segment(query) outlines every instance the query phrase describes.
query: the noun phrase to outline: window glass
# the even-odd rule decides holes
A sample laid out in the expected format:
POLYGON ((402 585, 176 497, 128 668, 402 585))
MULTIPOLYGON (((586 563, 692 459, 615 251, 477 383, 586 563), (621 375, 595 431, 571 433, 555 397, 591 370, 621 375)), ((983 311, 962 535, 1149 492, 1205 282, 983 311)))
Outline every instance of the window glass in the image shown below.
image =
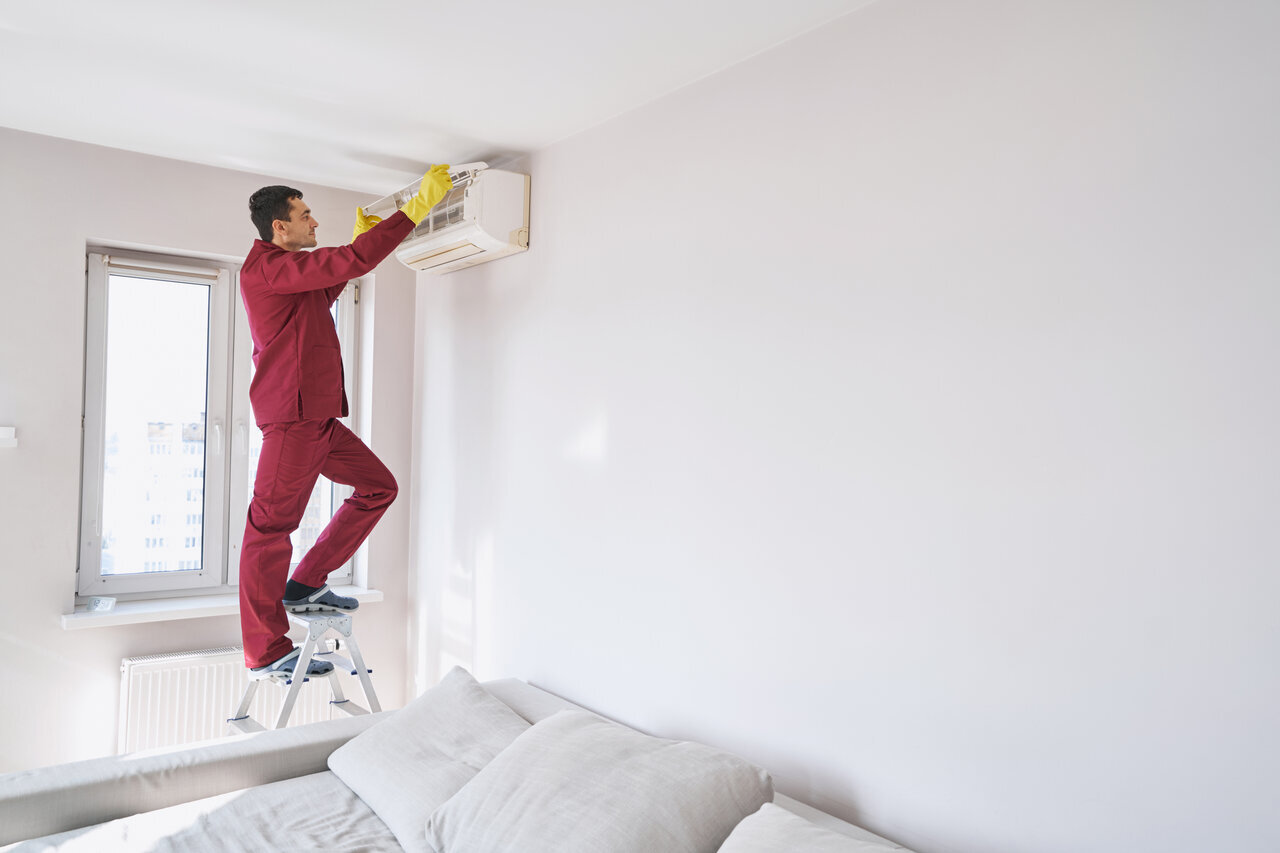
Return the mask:
POLYGON ((203 533, 210 287, 202 284, 108 275, 101 556, 101 575, 188 570, 200 567, 203 533))

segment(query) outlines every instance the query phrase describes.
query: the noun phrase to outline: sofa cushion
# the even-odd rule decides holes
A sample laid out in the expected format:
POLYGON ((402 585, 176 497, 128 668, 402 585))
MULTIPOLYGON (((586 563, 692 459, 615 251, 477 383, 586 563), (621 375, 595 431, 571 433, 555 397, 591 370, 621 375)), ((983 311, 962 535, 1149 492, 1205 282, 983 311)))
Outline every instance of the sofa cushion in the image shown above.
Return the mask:
POLYGON ((432 815, 426 825, 426 840, 436 853, 478 853, 504 849, 528 853, 714 853, 737 823, 772 798, 772 782, 764 771, 733 755, 699 744, 650 737, 582 710, 565 710, 541 721, 524 733, 432 815))
POLYGON ((852 838, 818 826, 791 812, 772 803, 766 803, 756 813, 749 816, 736 827, 720 849, 718 853, 790 853, 801 850, 811 853, 886 853, 904 850, 899 846, 852 838))
POLYGON ((410 852, 427 850, 423 826, 431 813, 530 726, 523 718, 485 691, 465 669, 454 668, 445 678, 399 711, 334 751, 327 762, 330 769, 346 784, 387 824, 403 847, 410 852))

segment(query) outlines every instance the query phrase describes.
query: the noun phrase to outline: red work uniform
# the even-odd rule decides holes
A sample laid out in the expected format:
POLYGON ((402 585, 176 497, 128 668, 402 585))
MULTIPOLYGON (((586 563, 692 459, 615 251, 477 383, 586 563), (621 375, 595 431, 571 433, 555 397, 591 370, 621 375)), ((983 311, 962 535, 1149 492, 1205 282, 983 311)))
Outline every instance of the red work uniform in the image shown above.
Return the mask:
POLYGON ((352 496, 344 502, 299 565, 292 579, 307 586, 322 587, 329 573, 348 561, 398 494, 394 476, 361 440, 336 419, 349 413, 338 337, 329 309, 351 278, 363 275, 380 263, 415 226, 408 216, 399 211, 343 247, 290 252, 264 240, 256 240, 241 269, 240 286, 252 336, 255 373, 250 389, 251 404, 264 437, 240 557, 240 609, 246 664, 253 668, 273 662, 293 650, 282 600, 292 556, 291 533, 298 527, 318 476, 355 488, 352 496))

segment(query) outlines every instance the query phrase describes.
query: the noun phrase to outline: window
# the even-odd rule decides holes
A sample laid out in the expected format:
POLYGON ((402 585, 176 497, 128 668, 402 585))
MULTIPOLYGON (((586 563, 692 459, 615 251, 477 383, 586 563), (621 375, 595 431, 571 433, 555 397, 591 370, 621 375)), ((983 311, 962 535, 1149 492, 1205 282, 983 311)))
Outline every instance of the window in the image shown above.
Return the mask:
MULTIPOLYGON (((82 512, 78 591, 82 595, 107 594, 138 598, 193 592, 226 592, 238 583, 238 559, 261 439, 248 402, 252 344, 238 291, 235 265, 197 259, 91 250, 88 256, 82 512)), ((295 565, 352 490, 319 479, 300 527, 293 537, 295 565)), ((332 309, 342 343, 349 399, 355 401, 357 286, 349 286, 332 309)), ((331 574, 330 582, 345 582, 351 578, 350 565, 331 574)))

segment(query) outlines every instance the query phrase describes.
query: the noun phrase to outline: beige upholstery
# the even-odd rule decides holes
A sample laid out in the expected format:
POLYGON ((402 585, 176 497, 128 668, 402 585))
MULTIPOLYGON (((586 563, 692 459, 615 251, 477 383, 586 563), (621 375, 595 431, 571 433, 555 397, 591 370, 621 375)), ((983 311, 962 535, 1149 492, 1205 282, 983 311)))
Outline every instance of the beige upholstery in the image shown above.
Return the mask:
POLYGON ((321 851, 325 853, 399 853, 401 847, 386 824, 330 771, 293 778, 180 804, 5 847, 0 853, 104 853, 108 851, 143 851, 147 853, 246 853, 250 851, 321 851))
POLYGON ((252 734, 199 744, 122 756, 113 756, 0 776, 0 844, 57 833, 134 814, 290 778, 325 771, 328 756, 339 746, 394 712, 386 712, 252 734))

